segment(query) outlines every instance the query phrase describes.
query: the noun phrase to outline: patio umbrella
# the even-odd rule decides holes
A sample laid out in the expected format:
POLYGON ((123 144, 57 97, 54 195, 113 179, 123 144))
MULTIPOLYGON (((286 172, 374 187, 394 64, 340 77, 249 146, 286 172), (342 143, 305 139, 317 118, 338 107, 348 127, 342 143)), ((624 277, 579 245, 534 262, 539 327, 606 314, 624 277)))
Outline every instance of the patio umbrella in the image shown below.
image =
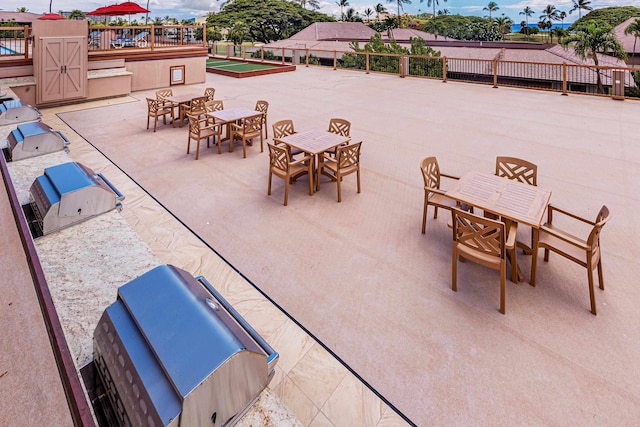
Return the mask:
POLYGON ((56 13, 47 13, 37 18, 39 20, 62 20, 66 19, 62 16, 56 13))
POLYGON ((98 8, 95 10, 87 13, 86 15, 95 16, 120 16, 129 15, 129 21, 130 19, 130 15, 134 14, 143 13, 148 13, 148 10, 140 6, 134 2, 123 2, 125 3, 115 4, 98 8))

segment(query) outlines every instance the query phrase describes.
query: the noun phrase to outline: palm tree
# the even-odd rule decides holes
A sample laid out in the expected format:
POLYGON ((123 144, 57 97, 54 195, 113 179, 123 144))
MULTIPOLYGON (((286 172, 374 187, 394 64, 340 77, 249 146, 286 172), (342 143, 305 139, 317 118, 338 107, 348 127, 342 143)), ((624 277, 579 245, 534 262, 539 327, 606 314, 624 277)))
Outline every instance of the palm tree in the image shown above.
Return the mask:
POLYGON ((341 19, 343 22, 345 17, 344 13, 343 8, 347 6, 349 6, 349 4, 348 0, 337 0, 336 3, 336 4, 340 6, 341 14, 341 19))
POLYGON ((358 14, 353 7, 349 7, 346 12, 344 21, 345 20, 349 22, 354 22, 358 20, 358 14))
POLYGON ((528 23, 528 17, 532 17, 535 12, 528 6, 523 9, 523 11, 519 12, 520 15, 524 15, 525 17, 525 33, 528 41, 529 38, 528 23))
POLYGON ((401 24, 400 11, 401 7, 403 10, 403 4, 411 4, 411 0, 387 0, 387 3, 396 3, 397 5, 397 19, 399 28, 403 27, 402 26, 401 24))
POLYGON ((437 14, 438 16, 443 15, 450 15, 450 11, 446 8, 442 10, 438 10, 437 14))
POLYGON ((591 1, 587 0, 572 0, 573 6, 573 8, 569 11, 570 15, 574 10, 578 10, 579 14, 579 18, 581 18, 581 10, 591 11, 593 9, 590 5, 591 1))
POLYGON ((497 3, 492 1, 486 6, 488 7, 484 7, 483 10, 489 11, 489 20, 492 20, 492 12, 494 12, 500 9, 497 4, 497 3))
POLYGON ((375 6, 376 18, 380 18, 379 17, 381 13, 386 13, 386 9, 383 4, 379 3, 375 6))
POLYGON ((551 33, 552 21, 556 21, 559 20, 557 8, 553 5, 547 5, 543 12, 540 16, 541 21, 545 22, 545 28, 549 31, 550 42, 552 42, 552 37, 551 33))
POLYGON ((366 17, 367 19, 367 21, 369 21, 372 14, 373 16, 374 12, 371 8, 368 8, 364 10, 363 13, 366 17))
POLYGON ((633 53, 633 57, 635 58, 636 44, 638 38, 640 38, 640 18, 637 18, 625 28, 624 33, 626 35, 632 34, 634 37, 633 53))
MULTIPOLYGON (((439 6, 439 1, 441 0, 427 0, 427 7, 432 6, 433 8, 433 31, 437 36, 437 28, 435 23, 436 15, 436 6, 439 6)), ((421 4, 425 0, 420 0, 421 4)), ((442 0, 443 2, 447 2, 447 0, 442 0)))
POLYGON ((512 24, 513 26, 513 21, 508 17, 503 14, 502 16, 495 18, 494 22, 497 27, 499 32, 502 36, 504 39, 504 35, 508 34, 510 31, 512 24))
POLYGON ((577 55, 584 60, 591 59, 596 67, 598 93, 604 93, 600 72, 598 58, 598 53, 611 56, 623 60, 627 57, 622 45, 613 32, 611 26, 605 25, 599 25, 595 22, 590 22, 579 29, 572 35, 566 38, 562 43, 565 48, 570 44, 577 55))
POLYGON ((28 12, 28 9, 25 7, 20 7, 15 10, 18 12, 28 12))
POLYGON ((564 11, 560 11, 558 14, 559 19, 561 20, 562 28, 563 30, 564 28, 564 20, 567 16, 567 13, 564 11))

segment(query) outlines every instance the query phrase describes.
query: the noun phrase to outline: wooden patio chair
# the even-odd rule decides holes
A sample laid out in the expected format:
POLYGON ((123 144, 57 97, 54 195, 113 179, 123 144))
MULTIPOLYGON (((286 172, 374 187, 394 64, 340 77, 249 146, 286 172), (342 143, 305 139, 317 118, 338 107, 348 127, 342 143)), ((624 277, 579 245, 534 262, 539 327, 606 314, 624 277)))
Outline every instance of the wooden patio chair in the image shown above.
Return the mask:
POLYGON ((337 188, 338 202, 341 202, 341 182, 343 177, 355 172, 357 176, 357 193, 361 193, 360 170, 360 154, 362 141, 357 143, 338 147, 335 158, 327 153, 323 153, 324 161, 319 162, 317 174, 318 181, 324 169, 328 169, 333 175, 337 183, 337 188))
POLYGON ((240 139, 242 141, 243 151, 243 157, 246 158, 246 146, 247 144, 251 145, 253 139, 259 137, 260 141, 261 153, 263 150, 263 136, 262 131, 263 115, 260 113, 245 118, 239 123, 231 123, 230 147, 230 151, 233 151, 233 145, 236 139, 240 139))
POLYGON ((311 157, 306 156, 298 160, 292 160, 289 151, 284 147, 271 144, 268 143, 269 154, 270 158, 268 184, 268 195, 271 195, 272 187, 272 174, 284 179, 285 183, 284 202, 284 206, 287 206, 288 200, 289 185, 298 177, 304 174, 308 174, 309 180, 309 195, 313 195, 313 177, 311 157))
POLYGON ((293 121, 289 119, 285 119, 276 122, 272 124, 273 136, 273 141, 274 145, 285 145, 289 149, 291 157, 302 153, 302 151, 298 149, 294 149, 283 143, 280 138, 294 134, 295 132, 293 121))
POLYGON ((212 101, 214 100, 215 88, 205 88, 204 95, 207 99, 207 101, 212 101))
POLYGON ((205 118, 201 119, 198 115, 188 115, 189 125, 187 152, 188 155, 190 152, 190 144, 192 139, 196 141, 196 147, 195 160, 198 160, 199 156, 200 141, 203 139, 207 139, 207 147, 210 147, 210 139, 213 138, 213 143, 218 145, 218 154, 221 154, 221 143, 222 129, 220 124, 212 124, 205 118))
MULTIPOLYGON (((351 123, 345 119, 337 118, 331 118, 329 122, 328 132, 334 133, 345 137, 350 138, 350 133, 351 123)), ((330 154, 335 157, 336 153, 337 147, 326 152, 330 154)), ((348 145, 348 141, 342 145, 348 145)))
POLYGON ((457 201, 446 196, 444 191, 441 187, 441 178, 446 178, 457 181, 459 177, 443 173, 441 171, 436 157, 431 156, 422 160, 420 167, 422 173, 424 184, 424 200, 422 226, 422 234, 425 234, 428 208, 428 206, 434 206, 434 214, 433 219, 437 218, 439 208, 450 210, 458 205, 457 201))
POLYGON ((515 249, 515 241, 517 230, 517 223, 512 223, 508 228, 503 222, 479 216, 454 207, 451 209, 453 222, 452 261, 452 290, 457 292, 457 268, 458 260, 469 260, 481 265, 500 271, 500 313, 505 314, 506 262, 508 253, 511 257, 511 281, 517 281, 517 267, 515 249))
POLYGON ((255 110, 261 112, 263 115, 263 120, 264 138, 268 138, 267 116, 269 104, 267 101, 262 100, 258 100, 255 107, 255 110))
POLYGON ((156 132, 158 118, 162 117, 164 125, 166 122, 167 115, 171 117, 172 127, 174 122, 174 111, 172 107, 165 107, 162 102, 155 99, 150 98, 146 98, 148 106, 147 125, 147 129, 149 129, 150 121, 151 118, 154 118, 154 123, 153 132, 156 132))
MULTIPOLYGON (((222 100, 213 100, 205 102, 205 112, 208 113, 216 111, 220 111, 224 109, 223 102, 222 100)), ((215 123, 215 119, 212 117, 207 117, 211 124, 215 123)))
POLYGON ((604 290, 600 243, 600 234, 603 227, 610 218, 610 212, 606 206, 602 206, 594 222, 549 204, 547 212, 547 222, 538 230, 534 229, 534 239, 532 259, 530 284, 535 287, 537 262, 537 253, 540 248, 544 249, 544 261, 548 263, 550 250, 557 253, 587 269, 589 291, 592 315, 597 315, 594 289, 593 270, 597 269, 600 290, 604 290), (577 236, 559 227, 553 223, 553 216, 556 212, 563 215, 564 219, 570 219, 567 223, 580 224, 590 226, 590 231, 586 238, 577 236))
POLYGON ((198 116, 204 115, 205 111, 205 103, 208 99, 204 96, 202 97, 197 97, 192 99, 189 103, 181 104, 180 118, 184 119, 189 115, 194 115, 198 116))

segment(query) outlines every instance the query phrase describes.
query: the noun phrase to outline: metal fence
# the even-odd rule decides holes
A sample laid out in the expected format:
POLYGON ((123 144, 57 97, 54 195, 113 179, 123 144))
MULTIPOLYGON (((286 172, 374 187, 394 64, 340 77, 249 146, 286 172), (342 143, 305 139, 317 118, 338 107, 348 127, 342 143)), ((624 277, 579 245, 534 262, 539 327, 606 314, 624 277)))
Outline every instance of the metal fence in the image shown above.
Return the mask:
POLYGON ((0 27, 0 59, 6 58, 13 59, 28 59, 31 48, 32 39, 30 36, 30 29, 27 25, 19 27, 0 27))
POLYGON ((298 49, 230 46, 213 45, 212 54, 264 61, 271 61, 337 69, 345 69, 371 73, 395 74, 401 77, 414 77, 458 81, 491 85, 495 87, 501 86, 554 91, 564 94, 575 93, 640 99, 640 67, 630 67, 593 66, 562 63, 542 63, 443 57, 436 57, 344 51, 316 50, 302 47, 298 49))
POLYGON ((106 51, 116 49, 146 49, 153 50, 161 48, 184 47, 206 47, 203 37, 205 26, 170 26, 166 25, 158 26, 93 26, 89 28, 88 40, 90 51, 106 51))

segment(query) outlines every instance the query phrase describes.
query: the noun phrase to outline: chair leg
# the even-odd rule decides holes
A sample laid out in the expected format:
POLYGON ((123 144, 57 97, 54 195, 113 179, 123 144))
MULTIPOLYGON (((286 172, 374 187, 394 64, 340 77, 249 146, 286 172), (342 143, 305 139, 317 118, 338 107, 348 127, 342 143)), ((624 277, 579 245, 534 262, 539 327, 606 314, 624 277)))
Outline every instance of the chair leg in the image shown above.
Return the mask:
POLYGON ((288 204, 288 195, 289 189, 290 177, 287 175, 285 178, 285 185, 284 202, 284 206, 287 206, 288 204))
POLYGON ((246 158, 246 140, 244 137, 242 140, 243 154, 243 158, 246 158))
POLYGON ((360 170, 358 167, 357 174, 357 193, 360 193, 361 191, 361 185, 360 174, 360 170))
POLYGON ((313 189, 313 175, 311 165, 311 163, 309 163, 308 168, 308 172, 309 190, 309 195, 313 195, 314 190, 313 189))
POLYGON ((341 200, 341 183, 342 177, 339 175, 341 174, 337 174, 336 178, 337 183, 337 187, 338 201, 340 204, 341 200))
POLYGON ((147 130, 149 129, 150 123, 150 117, 148 114, 147 119, 147 130))
POLYGON ((457 293, 457 257, 456 244, 457 243, 453 242, 452 247, 452 290, 457 293))
POLYGON ((514 283, 518 283, 518 267, 516 255, 517 255, 517 245, 513 245, 515 246, 511 252, 511 281, 514 283))
POLYGON ((500 309, 499 311, 503 314, 505 314, 505 299, 506 277, 506 260, 502 260, 500 272, 501 277, 500 280, 500 309))
POLYGON ((532 247, 532 254, 531 252, 532 259, 531 263, 530 282, 529 282, 532 287, 535 287, 536 273, 538 254, 539 245, 538 240, 538 230, 534 228, 534 239, 532 247))
POLYGON ((601 290, 604 290, 604 286, 603 275, 601 257, 601 253, 599 258, 597 266, 598 272, 599 286, 601 290))
POLYGON ((268 179, 268 190, 267 195, 271 195, 272 177, 272 173, 270 169, 268 179))
POLYGON ((198 160, 199 156, 199 151, 200 143, 201 139, 197 139, 196 150, 195 156, 195 160, 198 160))
POLYGON ((263 138, 262 133, 261 131, 260 138, 261 152, 263 152, 263 138))
POLYGON ((434 214, 433 218, 436 219, 437 219, 438 209, 438 207, 436 206, 434 206, 434 214))
POLYGON ((155 116, 154 119, 154 127, 153 132, 156 132, 158 117, 159 116, 155 116))
POLYGON ((425 193, 425 197, 423 210, 422 229, 421 228, 422 234, 425 234, 426 229, 427 211, 428 206, 427 202, 428 202, 426 191, 425 193))
POLYGON ((593 315, 597 315, 597 314, 594 289, 593 276, 593 271, 588 267, 590 267, 588 264, 587 268, 588 280, 590 299, 591 307, 591 311, 593 315))
POLYGON ((187 150, 187 154, 189 154, 190 150, 190 143, 191 139, 189 135, 188 139, 187 150))

